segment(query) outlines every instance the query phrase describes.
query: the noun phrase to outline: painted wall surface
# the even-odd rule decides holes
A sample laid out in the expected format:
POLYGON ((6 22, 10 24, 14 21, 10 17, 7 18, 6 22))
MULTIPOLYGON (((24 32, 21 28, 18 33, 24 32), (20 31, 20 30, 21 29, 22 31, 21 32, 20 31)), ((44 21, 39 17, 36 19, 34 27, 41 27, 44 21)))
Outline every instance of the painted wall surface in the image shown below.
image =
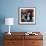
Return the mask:
MULTIPOLYGON (((46 20, 45 22, 46 18, 46 0, 0 0, 1 4, 0 8, 1 12, 0 15, 0 19, 2 16, 2 19, 8 17, 12 17, 16 20, 14 20, 15 22, 13 26, 11 26, 11 31, 14 32, 15 31, 16 32, 20 32, 20 31, 24 32, 28 32, 29 30, 29 32, 33 31, 37 31, 44 32, 46 31, 46 20), (36 24, 34 25, 19 25, 18 22, 18 15, 19 17, 18 12, 18 8, 20 7, 36 7, 36 24)), ((1 32, 6 32, 7 31, 8 33, 8 26, 4 24, 1 25, 1 30, 0 28, 1 32)))
MULTIPOLYGON (((46 18, 46 0, 0 0, 0 34, 4 32, 8 32, 8 27, 9 26, 5 25, 4 21, 5 23, 5 18, 9 17, 13 17, 15 21, 13 26, 11 26, 11 32, 28 32, 35 31, 46 32, 46 20, 45 22, 46 18), (21 7, 36 7, 36 24, 34 25, 19 25, 18 22, 18 8, 21 7)), ((0 37, 2 37, 1 35, 0 37)), ((45 34, 46 34, 46 33, 45 32, 45 34)), ((46 42, 45 43, 46 45, 46 42)))
MULTIPOLYGON (((23 32, 27 31, 26 32, 30 31, 28 32, 32 31, 36 31, 45 32, 46 30, 46 20, 45 22, 46 18, 46 0, 37 0, 39 1, 35 0, 1 0, 1 4, 0 9, 1 10, 0 17, 2 19, 8 17, 13 17, 15 20, 14 26, 11 27, 11 31, 14 31, 12 32, 17 31, 17 32, 20 31, 25 31, 23 32), (18 22, 18 8, 21 7, 36 7, 36 24, 34 25, 19 25, 18 22)), ((1 32, 9 31, 8 30, 8 26, 4 24, 2 24, 1 27, 1 32)))

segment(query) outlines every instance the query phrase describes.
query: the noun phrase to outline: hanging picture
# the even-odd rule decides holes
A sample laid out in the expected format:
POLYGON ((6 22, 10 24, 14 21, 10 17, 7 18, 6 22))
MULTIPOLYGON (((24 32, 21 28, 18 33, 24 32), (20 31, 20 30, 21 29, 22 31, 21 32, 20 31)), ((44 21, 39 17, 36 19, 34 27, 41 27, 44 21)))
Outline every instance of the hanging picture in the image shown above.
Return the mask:
POLYGON ((36 19, 35 8, 33 7, 29 8, 19 8, 19 24, 35 24, 36 23, 36 19))

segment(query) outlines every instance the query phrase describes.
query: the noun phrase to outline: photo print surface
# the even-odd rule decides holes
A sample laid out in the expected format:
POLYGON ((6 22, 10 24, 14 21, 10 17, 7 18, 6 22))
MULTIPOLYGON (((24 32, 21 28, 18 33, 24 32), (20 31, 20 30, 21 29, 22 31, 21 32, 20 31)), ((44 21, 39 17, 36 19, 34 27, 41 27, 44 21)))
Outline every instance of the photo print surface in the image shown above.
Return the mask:
POLYGON ((35 17, 36 19, 35 15, 36 17, 35 12, 35 8, 19 8, 19 24, 35 24, 36 23, 35 20, 36 22, 35 17))

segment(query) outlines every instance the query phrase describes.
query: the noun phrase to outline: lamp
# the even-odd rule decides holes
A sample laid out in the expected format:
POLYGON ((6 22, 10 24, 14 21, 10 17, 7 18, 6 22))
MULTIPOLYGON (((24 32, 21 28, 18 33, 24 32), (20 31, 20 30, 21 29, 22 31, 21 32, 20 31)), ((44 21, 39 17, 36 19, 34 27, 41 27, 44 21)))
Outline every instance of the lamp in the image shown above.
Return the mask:
POLYGON ((13 25, 14 23, 14 18, 5 18, 5 25, 9 25, 9 30, 8 34, 11 35, 10 30, 10 25, 13 25))

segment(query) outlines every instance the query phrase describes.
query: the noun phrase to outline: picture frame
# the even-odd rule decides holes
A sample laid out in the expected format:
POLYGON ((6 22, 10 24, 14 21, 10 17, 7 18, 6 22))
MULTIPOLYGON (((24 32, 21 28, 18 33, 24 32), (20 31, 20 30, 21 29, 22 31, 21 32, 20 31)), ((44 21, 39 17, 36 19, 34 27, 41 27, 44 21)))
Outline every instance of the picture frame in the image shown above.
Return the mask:
POLYGON ((36 8, 34 7, 22 7, 18 9, 19 11, 18 10, 19 16, 19 22, 17 23, 22 24, 36 24, 36 8))

